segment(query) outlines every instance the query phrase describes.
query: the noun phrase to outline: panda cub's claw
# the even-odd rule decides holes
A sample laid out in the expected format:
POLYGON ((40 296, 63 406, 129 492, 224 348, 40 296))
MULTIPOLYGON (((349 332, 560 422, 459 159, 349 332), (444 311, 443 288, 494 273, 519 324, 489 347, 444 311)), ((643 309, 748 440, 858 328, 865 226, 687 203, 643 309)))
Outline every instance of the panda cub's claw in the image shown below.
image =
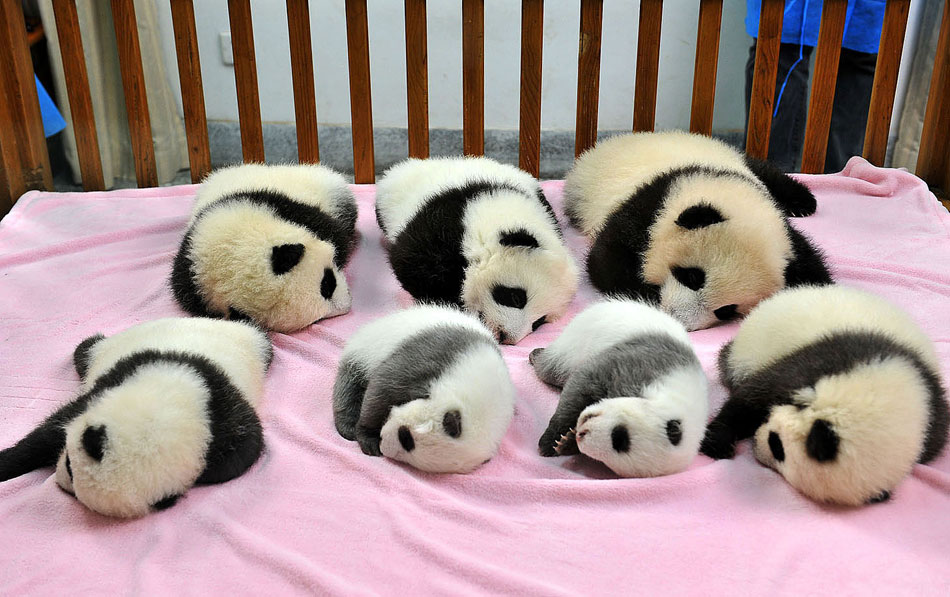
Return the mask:
POLYGON ((568 431, 561 435, 561 436, 556 442, 554 448, 555 452, 559 455, 567 455, 570 451, 570 444, 576 441, 576 432, 574 428, 570 428, 568 431))

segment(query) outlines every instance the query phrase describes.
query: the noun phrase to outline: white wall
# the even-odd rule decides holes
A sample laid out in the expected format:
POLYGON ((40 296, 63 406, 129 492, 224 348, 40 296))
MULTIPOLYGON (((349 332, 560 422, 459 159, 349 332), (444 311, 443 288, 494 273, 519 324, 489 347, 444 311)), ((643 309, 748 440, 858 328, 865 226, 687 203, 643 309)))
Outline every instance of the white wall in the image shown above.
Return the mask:
MULTIPOLYGON (((485 127, 516 130, 518 122, 520 50, 520 2, 513 0, 485 0, 485 127)), ((544 44, 542 90, 542 127, 546 129, 573 129, 575 120, 579 0, 546 0, 544 8, 544 44)), ((405 33, 402 1, 397 0, 368 0, 374 125, 406 127, 405 33)), ((669 0, 664 6, 656 125, 661 128, 688 127, 699 1, 669 0)), ((599 129, 625 129, 631 127, 639 2, 605 1, 599 120, 599 129)), ((427 8, 430 99, 430 127, 461 129, 461 0, 429 0, 427 8)), ((310 1, 318 116, 320 123, 341 124, 350 122, 343 0, 310 1)), ((293 122, 294 115, 285 4, 282 0, 251 0, 263 120, 270 122, 293 122)), ((208 119, 237 120, 237 111, 233 67, 221 63, 218 35, 229 30, 226 0, 200 0, 194 3, 208 119)), ((743 128, 744 63, 749 40, 744 31, 745 0, 725 0, 714 125, 717 130, 743 128)), ((157 2, 166 63, 176 65, 170 13, 167 2, 157 2)), ((178 85, 176 67, 169 74, 177 95, 178 85)))

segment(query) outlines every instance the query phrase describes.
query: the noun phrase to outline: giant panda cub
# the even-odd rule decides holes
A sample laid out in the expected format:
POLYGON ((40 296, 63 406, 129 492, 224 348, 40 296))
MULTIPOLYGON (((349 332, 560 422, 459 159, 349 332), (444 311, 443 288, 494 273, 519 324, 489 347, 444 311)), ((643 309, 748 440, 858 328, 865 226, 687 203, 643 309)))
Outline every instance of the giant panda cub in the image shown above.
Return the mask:
POLYGON ((593 242, 586 263, 591 283, 604 294, 624 295, 657 302, 691 331, 736 318, 749 312, 757 303, 785 286, 831 283, 831 278, 820 254, 803 235, 790 226, 785 216, 809 216, 816 211, 816 200, 807 188, 765 163, 752 160, 722 142, 700 135, 676 131, 620 135, 600 143, 579 157, 565 181, 566 210, 571 222, 593 242))
POLYGON ((175 297, 182 308, 193 315, 252 320, 265 328, 282 332, 294 332, 325 318, 347 313, 351 305, 351 297, 343 270, 356 241, 355 225, 357 210, 354 197, 342 176, 330 169, 319 165, 281 165, 246 164, 217 170, 204 180, 198 190, 191 220, 173 264, 171 284, 175 297))
POLYGON ((796 489, 814 500, 849 505, 886 500, 916 462, 927 463, 939 454, 948 440, 948 408, 938 373, 940 366, 932 343, 906 313, 878 297, 856 289, 839 286, 790 288, 763 302, 748 315, 734 339, 719 354, 720 376, 731 396, 708 427, 701 450, 713 458, 732 458, 737 441, 753 436, 755 458, 779 472, 796 489))
POLYGON ((264 376, 271 359, 271 345, 265 333, 245 323, 200 318, 168 318, 140 324, 108 338, 100 334, 86 339, 75 349, 74 362, 82 382, 79 397, 57 410, 16 445, 0 452, 0 482, 43 467, 56 465, 56 482, 90 509, 108 516, 135 517, 173 506, 192 485, 226 482, 244 473, 258 458, 262 449, 262 428, 254 408, 261 397, 264 376))
POLYGON ((369 323, 356 332, 348 342, 342 355, 333 392, 333 406, 336 429, 345 439, 357 441, 364 453, 375 456, 384 455, 428 472, 469 472, 488 460, 495 454, 512 419, 515 390, 497 345, 488 330, 472 316, 447 306, 423 305, 403 310, 369 323))
POLYGON ((577 269, 565 246, 557 221, 536 180, 526 172, 484 157, 409 159, 391 168, 377 185, 376 218, 390 244, 389 260, 401 285, 417 300, 456 304, 479 316, 502 343, 515 344, 533 330, 562 316, 577 290, 577 269))
POLYGON ((540 379, 562 389, 557 408, 539 442, 539 451, 544 457, 582 453, 605 464, 621 477, 659 476, 685 470, 696 456, 705 427, 708 407, 707 380, 682 324, 655 308, 632 300, 609 300, 591 306, 576 316, 550 346, 533 350, 528 358, 540 379))

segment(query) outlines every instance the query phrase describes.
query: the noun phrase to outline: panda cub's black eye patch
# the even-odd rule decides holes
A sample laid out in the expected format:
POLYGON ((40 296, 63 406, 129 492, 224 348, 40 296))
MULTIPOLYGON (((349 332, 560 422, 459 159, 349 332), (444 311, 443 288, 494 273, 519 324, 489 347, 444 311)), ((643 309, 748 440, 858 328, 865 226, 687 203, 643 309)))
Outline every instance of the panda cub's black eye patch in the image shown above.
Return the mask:
POLYGON ((180 495, 176 495, 168 496, 156 502, 151 506, 154 511, 160 511, 165 510, 175 505, 182 496, 180 495))
POLYGON ((81 438, 81 443, 84 449, 90 457, 97 461, 101 461, 104 455, 104 450, 106 438, 106 428, 103 424, 95 427, 91 426, 85 429, 81 438))
POLYGON ((71 481, 73 480, 73 473, 71 467, 70 459, 68 453, 65 459, 65 466, 68 476, 71 481))
POLYGON ((272 271, 276 275, 281 275, 290 271, 299 263, 303 256, 305 251, 304 245, 299 243, 287 244, 272 247, 271 260, 272 271))
POLYGON ((413 437, 410 430, 407 426, 401 426, 398 430, 398 439, 401 445, 406 452, 410 452, 413 451, 415 446, 413 437))
POLYGON ((536 238, 524 229, 516 229, 518 230, 502 232, 499 239, 500 244, 504 246, 515 247, 538 248, 539 244, 536 238))
POLYGON ((731 305, 727 305, 714 310, 714 314, 718 320, 723 321, 729 321, 734 319, 738 316, 737 305, 732 303, 731 305))
POLYGON ((666 428, 666 432, 668 439, 673 446, 677 446, 682 440, 682 425, 680 420, 671 420, 667 422, 666 428))
POLYGON ((697 291, 705 285, 705 273, 703 269, 692 267, 682 267, 676 266, 671 269, 672 275, 679 283, 693 291, 697 291))
POLYGON ((806 453, 812 458, 819 462, 826 462, 834 460, 837 456, 839 445, 839 438, 830 423, 822 419, 817 419, 814 422, 806 440, 806 453))
POLYGON ((536 331, 538 329, 547 322, 544 320, 547 318, 543 316, 532 323, 532 331, 536 331))
POLYGON ((618 425, 613 428, 611 434, 612 446, 615 451, 619 453, 625 453, 629 450, 630 442, 629 431, 624 425, 618 425))
POLYGON ((720 212, 711 205, 704 203, 699 203, 684 210, 680 214, 675 222, 679 226, 688 230, 692 230, 705 227, 725 221, 725 219, 720 212))
POLYGON ((784 461, 785 457, 784 447, 780 437, 775 431, 769 431, 768 444, 774 459, 779 462, 784 461))
POLYGON ((322 298, 330 300, 334 293, 337 285, 337 281, 333 271, 329 268, 325 268, 320 288, 322 298))
POLYGON ((456 410, 445 412, 442 424, 445 432, 449 437, 456 438, 460 437, 462 430, 462 420, 460 411, 456 410))
POLYGON ((499 285, 493 287, 491 292, 493 300, 498 304, 502 306, 518 309, 523 309, 527 304, 527 295, 525 290, 521 288, 516 288, 499 285))

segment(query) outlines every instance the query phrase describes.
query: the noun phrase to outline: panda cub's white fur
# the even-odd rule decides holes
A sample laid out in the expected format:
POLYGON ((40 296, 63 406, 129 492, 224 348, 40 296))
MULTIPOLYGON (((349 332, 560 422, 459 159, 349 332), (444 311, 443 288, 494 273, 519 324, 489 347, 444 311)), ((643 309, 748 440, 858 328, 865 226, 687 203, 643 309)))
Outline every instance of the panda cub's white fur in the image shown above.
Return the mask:
POLYGON ((351 297, 343 270, 355 242, 356 205, 353 195, 341 175, 324 166, 244 164, 218 170, 209 175, 198 188, 190 223, 174 264, 171 283, 176 299, 185 310, 194 315, 250 319, 269 329, 286 332, 299 330, 321 319, 347 313, 351 305, 351 297))
POLYGON ((792 486, 814 500, 850 505, 886 500, 916 462, 926 463, 938 455, 946 443, 950 418, 939 373, 940 365, 932 343, 907 314, 883 299, 863 291, 841 286, 792 288, 762 302, 746 319, 735 338, 720 353, 720 375, 731 396, 708 428, 702 451, 715 458, 732 457, 735 442, 753 436, 755 458, 782 474, 792 486))
POLYGON ((97 334, 78 346, 73 359, 82 381, 80 396, 51 415, 43 423, 12 448, 0 452, 0 482, 44 466, 56 465, 56 483, 89 508, 107 516, 136 517, 171 506, 195 483, 221 483, 240 475, 258 459, 262 444, 260 421, 253 410, 262 393, 264 375, 271 358, 271 345, 265 334, 255 327, 240 323, 200 318, 155 320, 136 326, 107 338, 97 334))
POLYGON ((476 318, 450 307, 423 305, 397 312, 369 323, 356 332, 348 342, 342 355, 333 392, 335 425, 343 438, 358 441, 363 452, 372 455, 384 455, 428 472, 469 472, 488 460, 495 454, 512 419, 515 391, 505 364, 491 334, 476 318))
POLYGON ((608 296, 621 295, 654 302, 693 331, 745 315, 760 301, 786 286, 832 282, 819 252, 785 218, 812 214, 816 208, 816 199, 805 186, 766 163, 750 159, 725 143, 705 136, 678 131, 625 134, 602 141, 579 157, 564 181, 565 209, 572 224, 593 241, 587 259, 587 272, 594 287, 608 296))
POLYGON ((694 459, 704 432, 708 407, 706 377, 690 344, 684 327, 671 317, 646 304, 629 300, 609 300, 590 306, 574 318, 556 340, 546 348, 534 350, 529 357, 532 365, 542 381, 563 388, 557 409, 539 442, 541 454, 547 456, 582 453, 605 464, 620 476, 639 477, 665 475, 685 470, 694 459))
POLYGON ((577 268, 565 246, 558 223, 535 178, 517 168, 486 158, 457 158, 409 159, 391 168, 377 185, 376 217, 390 243, 389 260, 401 285, 418 301, 456 304, 481 318, 503 343, 517 343, 534 329, 561 316, 573 298, 578 284, 577 268))

